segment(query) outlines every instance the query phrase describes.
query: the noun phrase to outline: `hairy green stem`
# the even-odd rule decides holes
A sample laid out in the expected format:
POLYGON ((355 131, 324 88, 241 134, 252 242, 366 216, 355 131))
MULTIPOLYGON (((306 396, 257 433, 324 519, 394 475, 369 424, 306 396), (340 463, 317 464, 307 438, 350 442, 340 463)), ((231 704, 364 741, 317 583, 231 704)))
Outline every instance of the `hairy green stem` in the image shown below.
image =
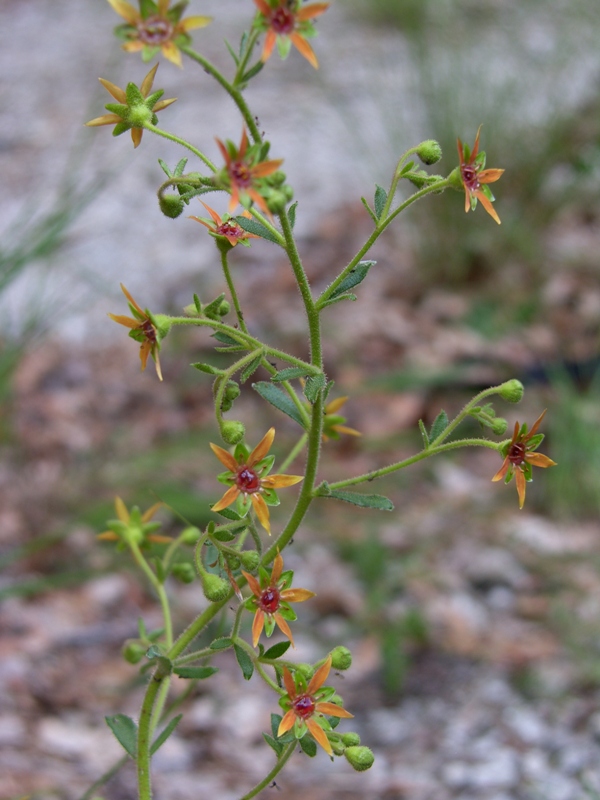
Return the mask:
POLYGON ((156 699, 165 676, 159 674, 160 666, 151 678, 145 695, 139 717, 137 747, 137 768, 139 800, 151 800, 152 796, 150 764, 150 751, 152 711, 156 699))
POLYGON ((234 283, 230 271, 227 258, 228 252, 224 246, 220 246, 221 262, 224 275, 232 300, 240 328, 244 333, 248 334, 248 330, 246 326, 234 283))
POLYGON ((306 433, 304 433, 279 467, 279 471, 280 469, 283 473, 288 467, 295 459, 304 448, 306 444, 308 436, 306 433))
MULTIPOLYGON (((375 479, 390 474, 427 458, 431 456, 468 446, 477 446, 486 447, 499 453, 502 442, 498 443, 492 441, 488 439, 468 438, 453 441, 448 443, 432 446, 411 457, 365 474, 333 483, 328 484, 329 489, 339 489, 365 482, 369 482, 375 479)), ((318 487, 314 496, 319 496, 318 487)))
POLYGON ((223 88, 229 95, 238 108, 245 122, 254 141, 259 143, 263 140, 255 120, 246 103, 240 91, 227 81, 215 66, 210 61, 187 45, 179 45, 180 50, 203 67, 223 88))
POLYGON ((467 403, 459 413, 446 427, 442 432, 434 441, 430 443, 430 448, 440 444, 453 432, 469 413, 471 409, 478 405, 480 401, 499 392, 500 386, 495 386, 484 390, 479 393, 467 403))
POLYGON ((128 544, 137 564, 147 577, 159 598, 163 615, 165 627, 165 642, 167 647, 170 648, 173 640, 172 624, 169 600, 164 587, 150 567, 140 550, 138 544, 130 540, 128 544))
POLYGON ((150 123, 146 123, 143 129, 176 143, 189 150, 201 160, 213 173, 217 171, 217 168, 207 156, 191 144, 182 138, 168 132, 155 126, 150 123))
POLYGON ((293 741, 285 747, 275 766, 264 779, 260 782, 248 793, 241 798, 241 800, 250 800, 258 795, 258 793, 271 784, 283 768, 295 750, 296 745, 296 741, 293 741))

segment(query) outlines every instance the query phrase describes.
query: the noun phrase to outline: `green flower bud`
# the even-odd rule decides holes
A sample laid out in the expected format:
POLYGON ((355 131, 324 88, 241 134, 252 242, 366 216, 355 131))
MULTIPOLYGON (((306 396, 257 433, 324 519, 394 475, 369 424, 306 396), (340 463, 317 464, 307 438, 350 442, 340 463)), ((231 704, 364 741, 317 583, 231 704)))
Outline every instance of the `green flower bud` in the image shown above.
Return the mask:
POLYGON ((272 214, 278 215, 284 213, 287 202, 287 199, 285 193, 279 190, 272 190, 266 198, 267 207, 272 214))
POLYGON ((223 413, 227 412, 232 409, 233 403, 233 402, 226 397, 224 397, 221 402, 221 410, 223 413))
POLYGON ((229 400, 235 400, 239 396, 241 391, 239 385, 234 381, 228 381, 224 394, 225 397, 229 400))
POLYGON ((178 194, 161 194, 159 197, 159 206, 163 214, 168 217, 174 219, 181 215, 184 209, 184 202, 178 194))
POLYGON ((442 157, 442 151, 438 142, 434 140, 426 140, 419 144, 419 145, 415 152, 422 162, 428 165, 432 165, 438 162, 442 157))
POLYGON ((231 570, 236 570, 240 568, 241 564, 241 560, 238 556, 234 556, 226 552, 225 557, 227 563, 231 570))
POLYGON ((518 379, 513 379, 503 383, 499 388, 498 393, 505 401, 513 403, 518 403, 522 399, 524 392, 524 386, 518 379))
POLYGON ((268 183, 275 187, 279 187, 286 181, 286 175, 282 170, 278 170, 268 177, 268 183))
POLYGON ((341 756, 344 754, 345 748, 341 742, 332 741, 330 742, 332 749, 333 754, 336 756, 341 756))
POLYGON ((242 422, 234 420, 223 421, 220 432, 222 438, 227 444, 232 445, 238 444, 245 437, 245 427, 242 422))
POLYGON ((260 556, 258 552, 254 550, 249 550, 240 552, 240 557, 242 565, 246 571, 253 572, 257 569, 260 562, 260 556))
POLYGON ((282 191, 287 201, 288 202, 289 202, 293 199, 294 193, 292 186, 285 184, 285 185, 281 187, 281 192, 282 191))
POLYGON ((225 300, 223 300, 220 305, 217 313, 221 317, 225 316, 229 313, 230 309, 230 305, 229 301, 225 300))
POLYGON ((195 526, 190 526, 183 531, 181 535, 183 543, 191 546, 195 545, 197 541, 201 534, 200 530, 195 526))
POLYGON ((374 754, 368 747, 362 746, 351 746, 345 750, 344 755, 352 767, 357 771, 361 772, 369 769, 374 764, 374 754))
POLYGON ((357 746, 360 745, 360 737, 358 733, 352 732, 348 732, 341 735, 341 739, 344 745, 347 747, 357 746))
POLYGON ((343 646, 338 646, 332 650, 330 654, 332 661, 332 669, 342 671, 349 669, 352 663, 352 655, 349 649, 343 646))
POLYGON ((131 664, 136 664, 141 661, 145 654, 148 647, 143 646, 137 639, 127 639, 123 645, 122 650, 122 655, 127 662, 131 664))
POLYGON ((315 671, 312 665, 305 663, 300 663, 295 666, 296 671, 300 673, 304 677, 307 682, 311 679, 315 671))
POLYGON ((226 580, 213 573, 206 573, 201 576, 202 586, 205 597, 212 602, 218 602, 223 600, 229 595, 231 586, 226 580))
POLYGON ((499 417, 494 419, 492 426, 492 430, 495 435, 500 436, 504 435, 507 429, 508 425, 507 420, 499 417))
POLYGON ((174 577, 183 583, 186 584, 192 583, 195 579, 195 572, 191 563, 187 562, 184 562, 173 565, 172 569, 172 573, 174 577))

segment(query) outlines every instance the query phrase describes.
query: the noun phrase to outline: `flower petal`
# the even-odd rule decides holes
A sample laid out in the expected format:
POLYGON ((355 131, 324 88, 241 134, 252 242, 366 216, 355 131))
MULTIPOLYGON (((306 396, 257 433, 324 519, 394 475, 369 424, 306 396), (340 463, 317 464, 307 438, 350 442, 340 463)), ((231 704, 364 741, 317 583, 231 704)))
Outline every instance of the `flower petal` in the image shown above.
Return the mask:
POLYGON ((329 656, 323 665, 316 671, 307 687, 307 694, 313 695, 323 684, 329 675, 331 667, 331 656, 329 656))
POLYGON ((494 208, 491 202, 485 195, 482 191, 473 192, 489 215, 499 224, 501 224, 501 221, 494 208))
POLYGON ((277 625, 284 634, 290 641, 293 647, 295 646, 292 634, 290 629, 283 617, 278 613, 274 613, 273 617, 277 625))
POLYGON ((251 495, 252 504, 255 512, 261 524, 270 536, 271 535, 270 522, 270 516, 268 507, 262 497, 257 492, 251 495))
POLYGON ((230 453, 220 446, 210 443, 210 446, 213 452, 220 461, 225 466, 233 473, 237 473, 240 465, 230 453))
POLYGON ((292 32, 290 35, 290 39, 297 49, 309 62, 317 70, 319 65, 316 55, 307 40, 298 33, 292 32))
POLYGON ((344 425, 334 425, 332 429, 339 433, 344 433, 348 435, 359 437, 363 435, 361 432, 355 429, 348 427, 344 425))
POLYGON ((524 505, 525 500, 526 488, 526 481, 525 476, 523 471, 519 466, 515 470, 516 485, 518 493, 519 499, 519 508, 522 509, 524 505))
POLYGON ((296 14, 296 19, 300 22, 310 20, 324 13, 329 7, 329 3, 314 3, 302 7, 296 14))
POLYGON ((266 161, 260 162, 251 168, 251 173, 253 177, 259 178, 268 176, 277 171, 283 162, 283 159, 274 159, 266 161))
POLYGON ((132 318, 121 315, 116 315, 109 313, 108 316, 116 322, 122 325, 131 329, 137 329, 140 325, 140 321, 132 318))
POLYGON ((143 523, 148 522, 153 516, 164 504, 163 502, 157 502, 152 506, 143 514, 141 519, 143 523))
POLYGON ((242 573, 246 579, 251 590, 256 597, 260 597, 262 593, 261 587, 257 579, 249 573, 241 569, 241 573, 242 573))
POLYGON ((172 103, 176 102, 177 98, 167 98, 169 99, 160 100, 154 105, 153 110, 156 113, 171 105, 172 103))
POLYGON ((333 716, 341 718, 352 718, 355 716, 335 703, 327 702, 321 702, 316 704, 315 710, 319 713, 322 713, 329 716, 333 716))
POLYGON ((259 608, 256 612, 253 621, 252 628, 253 646, 256 647, 257 645, 264 627, 264 619, 265 615, 263 610, 259 608))
POLYGON ((286 475, 280 474, 274 474, 261 479, 261 486, 268 488, 279 488, 291 486, 296 484, 303 480, 303 476, 286 475))
POLYGON ((283 559, 280 553, 278 552, 274 560, 271 575, 271 585, 274 586, 278 583, 282 573, 284 564, 283 559))
POLYGON ((143 80, 140 89, 142 95, 145 99, 150 93, 152 88, 155 75, 159 65, 158 66, 158 62, 147 74, 143 80))
POLYGON ((289 697, 293 701, 297 695, 295 683, 293 678, 287 667, 283 666, 283 682, 289 697))
POLYGON ((118 495, 115 499, 115 509, 118 517, 121 522, 128 524, 130 517, 129 513, 122 499, 118 495))
POLYGON ((497 181, 501 177, 505 170, 503 169, 487 169, 478 173, 477 177, 480 184, 488 184, 497 181))
POLYGON ((325 407, 325 414, 334 414, 341 409, 348 399, 348 396, 343 396, 330 401, 325 407))
POLYGON ((218 511, 223 509, 227 507, 233 503, 236 499, 240 493, 237 486, 231 486, 225 493, 217 503, 212 506, 212 511, 218 511))
POLYGON ((266 0, 254 0, 254 2, 260 12, 266 17, 270 16, 271 9, 266 0))
POLYGON ((117 13, 130 24, 135 26, 141 19, 139 12, 132 6, 124 0, 108 0, 109 3, 116 12, 117 13))
POLYGON ((111 82, 103 78, 99 78, 99 81, 104 87, 111 95, 118 102, 122 104, 127 104, 127 97, 125 91, 111 82))
POLYGON ((151 341, 147 340, 142 343, 140 350, 141 371, 145 370, 147 365, 147 361, 151 351, 152 347, 151 341))
POLYGON ((546 413, 547 409, 545 409, 540 415, 534 423, 530 431, 523 438, 524 441, 527 441, 533 437, 537 431, 546 413))
POLYGON ((284 589, 280 594, 280 598, 285 602, 303 602, 317 595, 312 591, 301 588, 284 589))
POLYGON ((171 41, 167 41, 161 45, 161 51, 164 57, 180 68, 182 67, 181 53, 178 47, 171 41))
POLYGON ((272 54, 274 47, 276 43, 276 34, 270 27, 266 34, 261 59, 263 63, 267 61, 272 54))
POLYGON ((525 455, 525 461, 537 467, 544 468, 550 467, 556 465, 556 463, 548 457, 540 453, 530 452, 525 455))
POLYGON ((277 735, 279 737, 289 731, 295 724, 296 718, 294 711, 290 709, 284 716, 280 723, 278 728, 277 735))
POLYGON ((491 480, 493 482, 498 481, 504 478, 510 466, 510 462, 507 456, 504 460, 501 467, 491 480))
POLYGON ((314 719, 310 718, 305 721, 309 731, 318 743, 330 756, 333 754, 332 747, 324 731, 314 719))
POLYGON ((179 28, 185 32, 195 29, 204 27, 211 23, 213 18, 209 16, 200 16, 196 15, 185 18, 180 24, 179 28))
POLYGON ((85 126, 89 127, 93 127, 120 123, 118 122, 123 122, 122 118, 115 114, 107 114, 100 117, 95 118, 85 123, 85 126))
POLYGON ((251 452, 246 462, 247 466, 252 467, 268 454, 273 442, 275 434, 275 428, 271 427, 267 432, 260 442, 251 452))

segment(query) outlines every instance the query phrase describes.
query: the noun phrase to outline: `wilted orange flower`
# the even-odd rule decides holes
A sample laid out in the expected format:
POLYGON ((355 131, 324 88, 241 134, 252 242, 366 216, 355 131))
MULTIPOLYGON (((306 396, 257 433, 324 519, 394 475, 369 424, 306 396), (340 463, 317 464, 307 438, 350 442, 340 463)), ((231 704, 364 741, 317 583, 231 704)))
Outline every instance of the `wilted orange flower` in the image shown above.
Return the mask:
POLYGON ((461 179, 465 190, 465 211, 475 210, 478 199, 489 215, 500 225, 501 221, 492 205, 493 195, 487 184, 497 181, 503 173, 504 169, 485 169, 485 152, 479 153, 479 141, 481 125, 478 130, 472 151, 458 139, 457 141, 460 164, 459 166, 461 179))
POLYGON ((276 44, 281 57, 286 59, 292 43, 314 68, 318 68, 317 58, 307 39, 316 36, 316 31, 311 21, 325 12, 329 8, 329 3, 313 3, 301 6, 300 0, 275 0, 271 2, 267 0, 253 0, 260 13, 257 24, 258 28, 266 32, 264 45, 261 59, 265 63, 271 55, 276 44))
POLYGON ((228 471, 218 476, 219 481, 231 486, 216 504, 212 506, 212 511, 219 511, 237 501, 237 510, 242 516, 246 515, 252 506, 261 524, 270 535, 270 518, 268 505, 279 505, 279 499, 274 489, 293 485, 303 480, 303 476, 286 475, 280 474, 268 475, 276 457, 268 455, 276 431, 272 427, 250 454, 247 448, 241 443, 236 446, 235 456, 219 446, 211 443, 210 446, 214 453, 228 471))
POLYGON ((229 205, 229 213, 233 211, 239 203, 249 204, 250 200, 254 201, 265 213, 269 214, 267 204, 257 188, 257 181, 272 174, 277 171, 282 163, 282 160, 273 160, 261 161, 258 145, 249 146, 246 130, 244 128, 239 148, 237 148, 229 141, 225 144, 217 138, 216 142, 226 163, 225 169, 227 178, 231 189, 231 197, 229 205))
POLYGON ((140 11, 137 10, 125 0, 107 0, 113 8, 127 23, 116 30, 126 41, 122 48, 128 52, 142 52, 142 60, 149 61, 160 50, 164 56, 178 67, 182 66, 181 53, 177 43, 190 42, 188 31, 206 26, 213 20, 209 16, 192 16, 182 20, 182 15, 187 5, 187 0, 177 3, 170 9, 170 0, 139 0, 140 11))
POLYGON ((306 729, 330 756, 333 752, 332 748, 321 722, 325 722, 324 718, 317 715, 324 715, 342 718, 353 718, 352 714, 348 712, 337 704, 323 700, 323 696, 331 696, 335 693, 323 685, 329 674, 331 667, 331 655, 317 671, 303 691, 302 686, 297 687, 296 682, 287 668, 283 666, 283 680, 288 695, 281 700, 282 707, 289 706, 279 726, 277 733, 278 737, 295 727, 296 738, 302 738, 306 729))
POLYGON ((172 538, 154 533, 160 526, 159 522, 151 522, 152 516, 164 505, 161 501, 153 505, 142 514, 137 506, 133 506, 130 513, 122 500, 118 495, 115 499, 115 507, 117 519, 108 521, 108 530, 98 535, 98 539, 106 541, 122 541, 126 543, 131 542, 135 544, 142 545, 148 541, 158 543, 172 543, 172 538))
POLYGON ((491 480, 498 481, 503 478, 507 484, 515 474, 520 509, 524 506, 527 482, 532 480, 532 466, 545 468, 557 465, 554 461, 542 454, 534 452, 541 443, 544 438, 543 434, 536 434, 539 426, 546 412, 545 410, 538 418, 528 433, 526 424, 520 425, 516 421, 512 438, 507 448, 505 457, 501 468, 491 480))
POLYGON ((149 312, 142 309, 133 298, 124 285, 120 284, 122 290, 129 302, 134 317, 129 317, 122 315, 107 314, 116 322, 130 329, 130 336, 141 343, 140 353, 141 371, 145 370, 148 358, 150 354, 155 362, 156 371, 159 379, 163 381, 159 358, 160 347, 158 330, 149 312))
MULTIPOLYGON (((206 219, 192 215, 190 218, 205 226, 213 236, 222 236, 226 238, 232 247, 238 244, 249 246, 248 238, 261 238, 256 235, 246 231, 233 219, 227 214, 222 218, 217 212, 202 201, 200 201, 210 215, 212 223, 206 219)), ((241 216, 251 218, 251 214, 245 210, 241 216)))
POLYGON ((158 90, 150 95, 158 65, 157 63, 145 77, 139 89, 134 83, 129 83, 126 91, 107 80, 100 78, 100 82, 118 103, 109 103, 104 106, 110 113, 91 120, 84 124, 89 127, 108 125, 115 125, 113 135, 118 136, 130 129, 134 148, 138 147, 142 139, 144 123, 149 121, 155 126, 158 121, 156 113, 175 102, 176 98, 161 100, 164 90, 158 90))
POLYGON ((293 572, 289 571, 283 575, 283 557, 278 553, 274 561, 270 578, 266 579, 266 575, 261 577, 260 581, 242 569, 242 573, 248 582, 254 596, 248 600, 248 608, 257 607, 252 627, 253 647, 257 646, 261 633, 265 628, 267 636, 271 635, 276 624, 294 646, 293 636, 286 620, 295 621, 296 613, 288 606, 289 602, 303 602, 315 596, 314 592, 300 588, 296 589, 288 588, 293 578, 293 572))

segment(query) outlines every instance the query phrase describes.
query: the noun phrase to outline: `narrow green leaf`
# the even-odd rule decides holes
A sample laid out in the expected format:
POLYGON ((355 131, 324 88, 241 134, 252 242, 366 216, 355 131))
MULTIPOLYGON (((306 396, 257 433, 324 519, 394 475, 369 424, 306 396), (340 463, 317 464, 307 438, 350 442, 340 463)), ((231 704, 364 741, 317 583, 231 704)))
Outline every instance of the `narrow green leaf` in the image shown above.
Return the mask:
POLYGON ((174 667, 174 673, 180 677, 186 679, 194 679, 201 680, 209 677, 218 672, 218 668, 209 666, 184 667, 174 667))
POLYGON ((224 43, 227 49, 235 63, 236 67, 239 65, 239 59, 238 57, 227 40, 225 38, 224 43))
POLYGON ((296 219, 296 212, 298 204, 298 200, 292 204, 288 210, 288 218, 292 229, 294 228, 296 219))
POLYGON ((248 653, 242 648, 238 644, 234 645, 234 649, 237 661, 242 671, 243 676, 245 680, 250 680, 254 671, 254 665, 252 660, 248 653))
POLYGON ((269 382, 257 382, 252 384, 252 388, 264 398, 268 402, 279 410, 286 414, 304 428, 304 422, 297 407, 289 397, 283 390, 269 382))
POLYGON ((193 298, 194 304, 199 315, 200 314, 201 314, 202 309, 200 300, 197 294, 195 293, 194 292, 193 298))
POLYGON ((325 387, 327 382, 325 375, 321 373, 321 374, 309 377, 306 382, 304 388, 304 395, 311 404, 315 403, 320 393, 325 387))
POLYGON ((367 200, 363 197, 360 197, 361 201, 368 212, 370 216, 376 225, 378 222, 378 218, 369 205, 367 200))
POLYGON ((240 374, 240 379, 241 383, 245 383, 248 378, 257 370, 261 363, 263 355, 264 354, 260 353, 248 364, 246 366, 240 374))
POLYGON ((415 165, 414 159, 408 162, 408 163, 404 165, 400 171, 399 176, 401 177, 412 170, 415 165))
POLYGON ((256 220, 241 216, 237 216, 235 219, 238 224, 246 231, 272 242, 272 243, 279 244, 277 237, 265 226, 256 220))
POLYGON ((239 342, 235 339, 225 333, 220 331, 217 331, 212 334, 212 338, 214 338, 218 341, 224 344, 239 347, 241 346, 239 342))
POLYGON ((282 720, 282 716, 275 713, 271 713, 270 719, 271 723, 271 729, 273 738, 278 739, 277 732, 280 724, 282 720))
POLYGON ((423 440, 425 449, 429 448, 429 439, 426 428, 421 418, 418 422, 420 432, 423 440))
POLYGON ((306 367, 290 367, 279 371, 270 379, 274 382, 281 382, 304 377, 311 374, 310 368, 306 367))
POLYGON ((364 494, 343 490, 338 490, 332 489, 328 495, 322 496, 330 497, 344 501, 363 508, 372 508, 378 510, 391 511, 394 507, 391 501, 384 496, 372 494, 364 494))
POLYGON ((222 303, 225 297, 224 292, 222 294, 206 305, 203 309, 203 314, 208 317, 213 317, 217 314, 222 303))
POLYGON ((329 299, 324 302, 320 304, 320 308, 324 308, 335 304, 341 301, 346 300, 357 301, 357 296, 352 293, 345 293, 340 295, 336 295, 333 299, 329 299))
POLYGON ((223 371, 210 365, 205 363, 198 362, 191 364, 191 366, 202 372, 213 375, 220 375, 223 371))
POLYGON ((118 714, 105 717, 105 721, 119 742, 130 756, 135 760, 137 751, 137 727, 135 722, 129 717, 123 714, 118 714))
POLYGON ((317 755, 317 746, 315 740, 308 734, 298 740, 301 748, 305 754, 312 758, 317 755))
POLYGON ((291 641, 282 641, 277 643, 268 649, 263 655, 264 658, 272 659, 276 659, 280 657, 285 654, 291 645, 291 641))
POLYGON ((170 721, 152 744, 150 748, 150 755, 152 755, 160 748, 173 732, 184 715, 180 714, 170 720, 170 721))
POLYGON ((234 521, 241 520, 242 518, 238 513, 231 508, 225 508, 216 513, 218 513, 225 518, 234 521))
POLYGON ((227 649, 233 645, 233 640, 228 637, 222 637, 215 640, 209 645, 210 649, 215 650, 222 650, 227 649))
POLYGON ((279 758, 283 749, 284 745, 278 741, 268 734, 263 732, 263 737, 266 742, 274 751, 279 758))
POLYGON ((259 60, 244 74, 241 80, 242 85, 246 83, 254 77, 263 69, 264 63, 262 60, 259 60))
POLYGON ((438 415, 432 424, 429 436, 430 441, 432 442, 441 435, 448 425, 449 420, 446 413, 443 409, 438 415))
POLYGON ((370 269, 376 262, 372 260, 359 262, 349 273, 334 291, 329 299, 335 298, 347 292, 354 287, 360 284, 366 277, 370 269))
POLYGON ((382 187, 376 183, 376 187, 374 199, 374 210, 375 208, 376 221, 379 221, 386 204, 388 197, 386 190, 382 187))

